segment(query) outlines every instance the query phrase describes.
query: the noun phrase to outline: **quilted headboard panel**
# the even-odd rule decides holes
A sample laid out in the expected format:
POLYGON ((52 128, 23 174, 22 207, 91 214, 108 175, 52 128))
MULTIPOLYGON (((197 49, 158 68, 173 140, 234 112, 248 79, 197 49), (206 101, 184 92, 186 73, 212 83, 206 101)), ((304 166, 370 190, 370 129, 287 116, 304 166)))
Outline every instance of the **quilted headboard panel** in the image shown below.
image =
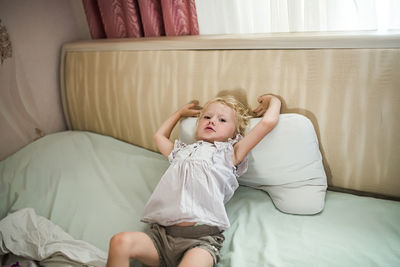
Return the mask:
POLYGON ((161 41, 157 39, 97 41, 66 44, 63 49, 61 76, 64 110, 69 129, 86 130, 108 135, 151 150, 157 150, 151 137, 162 121, 179 107, 193 99, 198 99, 202 104, 222 91, 233 92, 240 95, 251 107, 256 107, 256 97, 264 93, 275 93, 284 99, 283 113, 297 112, 306 116, 313 122, 319 139, 329 184, 333 186, 383 194, 391 196, 400 196, 400 49, 395 47, 371 48, 317 48, 276 49, 276 44, 271 48, 266 41, 252 40, 247 46, 231 47, 226 39, 212 40, 216 48, 200 37, 186 38, 187 45, 174 47, 173 43, 180 38, 161 41))

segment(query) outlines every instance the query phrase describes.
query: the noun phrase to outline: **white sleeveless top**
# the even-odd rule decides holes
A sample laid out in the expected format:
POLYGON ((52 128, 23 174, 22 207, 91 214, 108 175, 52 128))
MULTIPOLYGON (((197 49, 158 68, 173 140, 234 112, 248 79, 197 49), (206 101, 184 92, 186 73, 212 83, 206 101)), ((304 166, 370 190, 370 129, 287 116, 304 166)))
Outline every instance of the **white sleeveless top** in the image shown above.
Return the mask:
POLYGON ((189 145, 187 145, 176 139, 174 147, 168 158, 171 164, 161 179, 144 208, 144 213, 141 221, 148 223, 157 223, 164 226, 168 226, 183 222, 194 222, 218 227, 222 231, 228 229, 230 225, 225 209, 225 203, 232 197, 234 192, 238 187, 237 177, 243 174, 247 169, 247 157, 236 167, 232 164, 233 145, 242 138, 238 134, 235 139, 230 139, 226 142, 217 142, 211 143, 201 140, 189 145))

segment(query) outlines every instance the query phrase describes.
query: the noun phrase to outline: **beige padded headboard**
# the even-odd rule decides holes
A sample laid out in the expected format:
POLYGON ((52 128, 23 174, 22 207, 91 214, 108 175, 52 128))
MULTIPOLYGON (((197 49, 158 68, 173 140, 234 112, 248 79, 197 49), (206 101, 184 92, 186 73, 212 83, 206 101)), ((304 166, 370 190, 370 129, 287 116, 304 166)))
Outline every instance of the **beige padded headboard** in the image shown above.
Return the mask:
POLYGON ((233 92, 244 96, 252 107, 256 106, 256 97, 264 93, 272 93, 280 96, 284 99, 283 113, 300 113, 308 117, 313 123, 317 133, 330 186, 345 188, 400 197, 400 49, 395 46, 375 48, 354 48, 348 45, 343 48, 314 48, 312 44, 300 40, 298 48, 292 49, 293 41, 280 43, 283 49, 277 44, 268 42, 268 35, 255 38, 219 38, 191 37, 159 40, 155 39, 98 41, 66 44, 63 49, 61 75, 64 111, 69 128, 73 130, 85 130, 108 135, 151 150, 157 150, 151 137, 160 124, 179 107, 193 99, 198 99, 202 104, 222 91, 233 92))

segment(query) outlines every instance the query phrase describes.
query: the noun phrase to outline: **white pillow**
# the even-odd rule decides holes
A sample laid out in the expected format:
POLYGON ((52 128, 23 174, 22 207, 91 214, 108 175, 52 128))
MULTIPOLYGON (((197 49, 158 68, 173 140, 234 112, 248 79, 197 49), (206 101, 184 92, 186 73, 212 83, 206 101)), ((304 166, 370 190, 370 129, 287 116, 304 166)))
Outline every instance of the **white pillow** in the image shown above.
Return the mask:
MULTIPOLYGON (((298 114, 281 114, 279 121, 275 128, 266 136, 249 153, 249 166, 247 172, 238 178, 240 184, 260 189, 265 191, 269 194, 277 208, 283 212, 295 214, 314 214, 319 212, 324 208, 325 195, 327 186, 326 177, 318 144, 318 140, 312 124, 309 119, 302 115, 298 114)), ((191 143, 195 141, 196 122, 196 118, 187 118, 181 122, 179 134, 180 140, 186 143, 191 143)), ((248 131, 257 124, 261 118, 255 118, 251 120, 248 131)))
POLYGON ((193 117, 189 117, 185 119, 184 119, 180 122, 179 133, 179 137, 178 135, 179 140, 180 140, 186 144, 191 144, 195 142, 196 140, 197 120, 197 118, 193 117))

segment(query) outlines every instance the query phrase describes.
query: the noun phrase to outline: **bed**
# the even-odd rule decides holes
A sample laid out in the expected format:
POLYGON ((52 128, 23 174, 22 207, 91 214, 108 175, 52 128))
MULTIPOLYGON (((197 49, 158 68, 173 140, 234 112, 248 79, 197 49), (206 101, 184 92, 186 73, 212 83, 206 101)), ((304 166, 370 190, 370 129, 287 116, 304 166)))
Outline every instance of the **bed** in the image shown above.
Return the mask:
MULTIPOLYGON (((69 131, 46 135, 0 162, 0 223, 2 264, 11 264, 17 261, 52 266, 104 266, 110 238, 118 232, 130 230, 145 231, 148 226, 139 221, 143 207, 169 163, 156 149, 152 141, 152 134, 161 122, 179 106, 195 98, 203 102, 217 94, 232 93, 253 107, 257 96, 267 91, 283 97, 284 103, 280 123, 302 117, 311 126, 314 150, 318 160, 321 185, 308 182, 299 186, 298 181, 273 182, 270 178, 263 186, 243 179, 239 188, 226 206, 231 226, 224 234, 226 238, 219 266, 400 266, 400 169, 399 124, 396 117, 399 113, 400 55, 398 48, 348 49, 312 49, 296 48, 278 49, 268 46, 267 38, 224 38, 184 37, 177 46, 174 39, 117 40, 70 43, 63 47, 61 69, 62 102, 69 131), (296 188, 318 188, 318 201, 300 198, 288 199, 271 190, 284 185, 287 189, 296 183, 296 188), (23 244, 27 236, 43 241, 30 246, 23 244), (61 234, 42 233, 51 226, 61 234), (237 45, 241 47, 226 47, 227 43, 237 45)), ((191 129, 182 122, 171 138, 184 138, 184 130, 191 129)), ((255 160, 251 174, 260 169, 255 160)), ((296 136, 299 131, 289 130, 289 136, 296 136)), ((141 266, 138 262, 132 261, 132 266, 141 266)), ((307 199, 310 191, 302 194, 307 199)), ((291 140, 282 140, 283 145, 291 140)))

